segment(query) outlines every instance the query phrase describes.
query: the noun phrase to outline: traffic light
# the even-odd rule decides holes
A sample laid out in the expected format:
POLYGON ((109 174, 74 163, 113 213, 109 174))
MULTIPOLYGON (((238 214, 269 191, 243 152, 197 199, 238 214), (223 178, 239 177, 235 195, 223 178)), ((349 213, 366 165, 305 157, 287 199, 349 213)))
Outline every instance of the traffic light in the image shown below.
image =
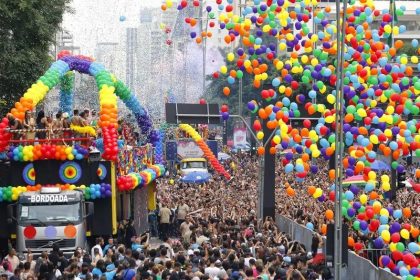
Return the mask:
POLYGON ((406 172, 404 171, 405 172, 398 173, 397 176, 397 189, 400 189, 406 187, 405 180, 406 182, 406 172))

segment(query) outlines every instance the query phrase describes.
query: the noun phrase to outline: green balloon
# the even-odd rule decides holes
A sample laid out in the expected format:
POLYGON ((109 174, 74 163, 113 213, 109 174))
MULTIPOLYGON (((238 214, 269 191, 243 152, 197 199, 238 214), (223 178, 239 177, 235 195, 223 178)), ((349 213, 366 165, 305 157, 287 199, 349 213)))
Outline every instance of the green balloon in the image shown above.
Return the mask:
POLYGON ((364 208, 366 207, 362 206, 358 209, 358 213, 364 213, 366 209, 364 208))
POLYGON ((420 149, 416 149, 415 153, 416 155, 416 157, 420 157, 420 149))
POLYGON ((393 161, 391 164, 392 169, 396 169, 398 166, 398 162, 397 161, 393 161))
POLYGON ((240 70, 239 69, 236 73, 238 79, 242 79, 243 75, 243 72, 240 70))
POLYGON ((294 113, 294 117, 298 117, 297 118, 301 116, 301 114, 299 110, 295 110, 293 111, 294 113))
POLYGON ((348 200, 344 199, 342 202, 343 208, 344 206, 347 210, 348 209, 350 205, 348 200))
POLYGON ((356 230, 359 230, 360 228, 360 223, 357 219, 353 224, 353 228, 356 230))
POLYGON ((214 12, 211 12, 208 14, 209 18, 214 19, 215 17, 215 16, 214 12))
POLYGON ((348 107, 347 105, 346 112, 350 114, 354 114, 356 111, 356 110, 355 106, 351 105, 349 105, 348 107))
POLYGON ((402 242, 398 242, 396 246, 396 248, 399 252, 403 252, 405 249, 405 247, 403 243, 402 242))

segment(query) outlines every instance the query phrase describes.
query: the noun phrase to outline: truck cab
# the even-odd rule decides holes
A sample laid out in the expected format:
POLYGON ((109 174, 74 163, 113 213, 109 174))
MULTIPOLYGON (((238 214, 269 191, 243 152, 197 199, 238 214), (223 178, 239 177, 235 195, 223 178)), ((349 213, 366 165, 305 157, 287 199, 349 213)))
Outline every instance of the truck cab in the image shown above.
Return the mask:
POLYGON ((85 202, 83 191, 71 190, 63 191, 58 187, 42 187, 40 191, 22 193, 19 198, 16 204, 9 205, 8 212, 9 217, 8 222, 16 224, 16 245, 18 253, 25 253, 30 249, 34 255, 38 255, 47 250, 51 250, 55 244, 67 255, 72 254, 77 247, 85 247, 86 243, 86 218, 93 214, 93 202, 85 202))
POLYGON ((182 176, 184 176, 192 172, 201 172, 208 173, 207 160, 203 158, 187 158, 181 160, 180 168, 180 172, 182 176))

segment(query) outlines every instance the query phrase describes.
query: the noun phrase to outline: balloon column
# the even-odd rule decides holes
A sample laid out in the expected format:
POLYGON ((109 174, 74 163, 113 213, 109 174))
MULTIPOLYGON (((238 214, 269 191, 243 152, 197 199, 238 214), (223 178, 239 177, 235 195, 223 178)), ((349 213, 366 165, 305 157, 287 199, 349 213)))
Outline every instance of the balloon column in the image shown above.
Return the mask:
POLYGON ((146 169, 138 173, 129 173, 128 175, 119 177, 117 180, 117 184, 119 191, 129 191, 134 189, 139 186, 145 186, 149 184, 154 180, 159 177, 164 175, 165 171, 165 167, 160 164, 150 166, 146 169))
POLYGON ((70 117, 73 113, 73 93, 74 79, 75 75, 74 75, 73 71, 70 71, 60 78, 60 104, 59 102, 60 109, 62 113, 68 113, 70 117))
POLYGON ((187 124, 180 124, 179 127, 181 129, 190 135, 204 153, 204 155, 216 171, 221 174, 227 179, 229 180, 230 179, 230 175, 219 162, 215 156, 207 145, 201 137, 195 130, 194 128, 187 124))

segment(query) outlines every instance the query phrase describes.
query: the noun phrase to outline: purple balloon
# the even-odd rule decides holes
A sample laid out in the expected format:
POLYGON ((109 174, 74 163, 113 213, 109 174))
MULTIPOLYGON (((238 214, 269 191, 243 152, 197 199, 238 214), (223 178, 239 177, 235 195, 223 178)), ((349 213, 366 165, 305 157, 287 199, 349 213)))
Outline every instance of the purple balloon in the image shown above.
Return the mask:
POLYGON ((360 224, 360 229, 365 230, 368 228, 368 225, 366 221, 361 221, 360 224))
POLYGON ((380 249, 383 248, 384 244, 383 240, 380 238, 376 238, 374 241, 374 246, 376 249, 380 249))
POLYGON ((389 256, 385 255, 383 255, 381 259, 382 265, 384 266, 388 266, 388 264, 389 264, 391 260, 389 256))

